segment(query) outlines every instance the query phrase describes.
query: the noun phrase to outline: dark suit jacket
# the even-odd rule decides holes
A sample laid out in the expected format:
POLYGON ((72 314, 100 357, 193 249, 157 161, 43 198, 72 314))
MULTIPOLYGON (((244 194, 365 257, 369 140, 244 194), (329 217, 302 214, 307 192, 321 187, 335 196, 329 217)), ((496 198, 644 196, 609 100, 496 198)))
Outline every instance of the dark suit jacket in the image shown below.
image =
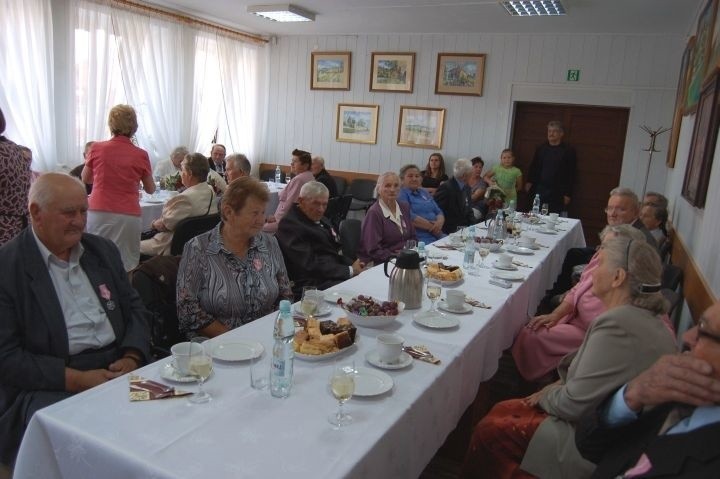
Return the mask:
MULTIPOLYGON (((25 411, 25 398, 36 391, 65 391, 65 368, 71 358, 65 321, 50 275, 44 263, 30 227, 26 229, 0 249, 0 264, 2 268, 0 279, 0 381, 0 452, 3 456, 23 434, 21 428, 25 411)), ((107 309, 107 301, 99 298, 115 333, 119 354, 130 348, 137 350, 149 359, 149 333, 147 313, 137 293, 130 285, 116 246, 108 240, 85 233, 82 239, 84 250, 80 263, 97 295, 100 284, 106 286, 116 307, 112 310, 107 309)))
POLYGON ((593 476, 595 478, 613 478, 622 474, 636 464, 642 453, 646 453, 653 467, 649 472, 639 477, 646 478, 664 478, 705 479, 720 477, 720 423, 710 424, 684 434, 658 435, 660 429, 673 405, 668 404, 643 414, 638 421, 615 428, 607 428, 599 425, 599 416, 595 412, 583 418, 577 426, 576 441, 579 450, 585 458, 598 464, 593 476))
POLYGON ((297 297, 301 294, 303 286, 315 286, 322 290, 349 279, 351 260, 338 253, 341 247, 338 236, 327 219, 322 217, 320 224, 310 221, 295 203, 279 223, 276 237, 283 254, 289 278, 294 282, 293 291, 297 297))
POLYGON ((649 244, 657 249, 658 247, 657 242, 650 232, 644 225, 640 219, 636 219, 631 225, 636 228, 640 230, 645 236, 646 240, 649 244))
POLYGON ((315 180, 322 183, 328 188, 329 194, 329 198, 333 198, 338 196, 337 184, 331 175, 323 168, 317 176, 315 176, 315 180))
POLYGON ((553 146, 546 142, 536 148, 529 170, 528 181, 532 183, 532 188, 528 195, 530 199, 534 198, 535 194, 540 194, 542 203, 548 203, 551 212, 559 212, 566 209, 563 202, 563 195, 571 198, 575 181, 576 165, 577 161, 575 149, 571 146, 565 143, 553 146))
POLYGON ((443 211, 445 216, 443 231, 448 234, 455 232, 458 226, 466 226, 475 223, 470 201, 470 189, 466 184, 462 190, 454 177, 439 186, 435 192, 434 199, 443 211))

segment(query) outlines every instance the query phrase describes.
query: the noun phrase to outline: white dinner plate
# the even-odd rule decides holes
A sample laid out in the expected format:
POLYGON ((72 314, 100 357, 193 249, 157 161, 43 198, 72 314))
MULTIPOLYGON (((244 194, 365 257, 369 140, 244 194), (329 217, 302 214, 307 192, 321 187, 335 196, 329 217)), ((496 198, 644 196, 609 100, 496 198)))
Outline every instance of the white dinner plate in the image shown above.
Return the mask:
POLYGON ((520 281, 525 279, 525 277, 522 273, 515 271, 491 271, 491 276, 502 279, 510 281, 520 281))
POLYGON ((534 253, 533 249, 532 249, 528 247, 521 246, 511 245, 507 247, 507 250, 513 253, 524 255, 533 255, 534 253))
POLYGON ((397 361, 393 363, 387 363, 382 361, 377 350, 372 350, 367 353, 365 357, 368 362, 372 365, 379 368, 384 369, 392 370, 404 368, 412 364, 413 358, 407 353, 403 351, 397 361))
POLYGON ((537 232, 544 234, 553 235, 557 234, 557 231, 553 230, 545 229, 538 229, 537 232))
POLYGON ((336 291, 324 291, 324 297, 325 301, 331 304, 337 304, 338 299, 342 299, 342 302, 346 304, 350 302, 353 298, 357 296, 357 293, 345 290, 338 290, 336 291))
POLYGON ((174 382, 183 383, 188 383, 197 382, 197 377, 190 375, 184 375, 179 372, 171 363, 167 363, 161 370, 161 378, 174 382))
MULTIPOLYGON (((295 357, 302 360, 306 361, 311 362, 321 361, 333 358, 348 351, 355 351, 357 348, 354 342, 352 345, 340 350, 334 351, 330 353, 319 355, 309 355, 295 352, 295 357)), ((359 337, 356 335, 356 343, 359 337)))
POLYGON ((393 385, 393 381, 391 377, 384 372, 369 368, 360 367, 356 369, 356 374, 354 378, 355 386, 353 396, 368 397, 383 394, 392 389, 393 385))
POLYGON ((467 314, 472 312, 472 307, 468 305, 463 303, 459 309, 451 308, 449 306, 445 299, 441 299, 441 300, 438 304, 438 308, 444 311, 455 314, 467 314))
POLYGON ((215 346, 213 350, 213 358, 222 361, 244 361, 258 357, 263 353, 264 349, 261 343, 255 341, 237 340, 237 341, 221 343, 215 346))
MULTIPOLYGON (((321 302, 318 306, 318 310, 313 315, 313 317, 322 317, 330 315, 332 311, 330 305, 326 303, 321 302)), ((294 308, 294 313, 305 316, 304 315, 299 301, 294 308)))
POLYGON ((147 199, 142 201, 143 203, 156 204, 160 204, 164 203, 164 200, 160 199, 147 199))
POLYGON ((497 269, 508 271, 515 271, 518 269, 517 266, 513 265, 505 266, 499 265, 497 261, 493 262, 493 267, 497 269))
POLYGON ((413 318, 414 322, 426 327, 434 329, 442 329, 453 328, 459 326, 460 322, 457 317, 427 311, 423 311, 414 314, 413 318))

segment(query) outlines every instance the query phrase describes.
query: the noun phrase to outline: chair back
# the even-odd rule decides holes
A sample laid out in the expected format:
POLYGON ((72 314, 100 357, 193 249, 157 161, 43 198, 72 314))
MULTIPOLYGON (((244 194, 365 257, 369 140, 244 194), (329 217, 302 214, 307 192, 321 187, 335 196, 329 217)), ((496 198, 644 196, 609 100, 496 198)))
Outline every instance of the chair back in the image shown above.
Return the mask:
POLYGON ((374 195, 375 187, 377 183, 375 180, 365 179, 354 179, 348 187, 347 193, 353 197, 353 198, 350 208, 351 211, 368 210, 366 209, 373 204, 375 200, 374 195))
POLYGON ((660 292, 663 296, 669 303, 668 315, 672 322, 675 330, 677 333, 679 330, 680 323, 681 317, 680 312, 678 308, 682 302, 683 296, 678 292, 670 289, 664 288, 660 292))
POLYGON ((191 239, 214 228, 220 222, 220 213, 215 214, 195 216, 180 221, 177 225, 171 242, 170 251, 170 255, 181 255, 185 244, 191 239))
POLYGON ((327 208, 324 216, 329 219, 333 226, 338 230, 341 222, 346 219, 353 198, 349 195, 345 195, 329 199, 327 208))
POLYGON ((180 256, 156 256, 144 262, 128 273, 132 285, 136 290, 150 315, 151 351, 155 358, 159 359, 170 355, 170 346, 186 339, 179 329, 176 305, 176 281, 180 260, 180 256))
POLYGON ((357 219, 344 219, 339 226, 339 231, 340 241, 342 245, 342 254, 354 261, 357 259, 357 249, 358 251, 361 235, 361 221, 357 219))
POLYGON ((677 291, 682 281, 683 275, 683 270, 679 267, 675 265, 671 264, 664 264, 661 279, 661 283, 662 287, 673 291, 677 291))
POLYGON ((332 175, 331 176, 334 181, 336 185, 337 191, 338 196, 342 196, 344 195, 347 188, 347 181, 344 177, 332 175))

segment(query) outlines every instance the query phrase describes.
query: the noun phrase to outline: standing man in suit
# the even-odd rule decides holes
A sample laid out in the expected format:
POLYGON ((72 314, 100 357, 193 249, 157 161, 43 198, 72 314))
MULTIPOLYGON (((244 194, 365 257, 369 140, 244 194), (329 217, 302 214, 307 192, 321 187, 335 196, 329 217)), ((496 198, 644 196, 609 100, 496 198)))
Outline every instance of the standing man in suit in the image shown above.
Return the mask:
POLYGON ((434 198, 436 202, 444 212, 445 222, 442 229, 444 233, 449 234, 454 233, 459 226, 466 226, 476 223, 471 204, 471 190, 467 183, 471 176, 473 171, 472 163, 466 159, 458 159, 453 166, 453 171, 454 177, 449 180, 444 182, 437 188, 434 198))
POLYGON ((84 232, 89 202, 83 184, 72 176, 56 173, 47 173, 39 177, 29 191, 29 208, 32 224, 0 249, 0 261, 3 271, 0 281, 0 419, 0 463, 10 466, 14 461, 18 446, 31 417, 37 410, 138 368, 149 360, 149 332, 147 313, 138 295, 129 282, 117 248, 111 241, 84 232))
POLYGON ((563 142, 564 129, 560 121, 550 121, 547 126, 547 142, 537 147, 530 166, 528 178, 525 188, 532 200, 536 193, 540 195, 541 203, 548 203, 549 211, 558 213, 566 211, 571 199, 575 176, 577 159, 575 149, 571 146, 563 142))
POLYGON ((582 456, 598 465, 593 477, 667 477, 706 478, 717 477, 720 470, 720 357, 720 301, 706 310, 696 325, 684 334, 683 340, 691 349, 690 353, 663 356, 652 366, 620 389, 592 414, 581 421, 576 434, 576 441, 582 456))

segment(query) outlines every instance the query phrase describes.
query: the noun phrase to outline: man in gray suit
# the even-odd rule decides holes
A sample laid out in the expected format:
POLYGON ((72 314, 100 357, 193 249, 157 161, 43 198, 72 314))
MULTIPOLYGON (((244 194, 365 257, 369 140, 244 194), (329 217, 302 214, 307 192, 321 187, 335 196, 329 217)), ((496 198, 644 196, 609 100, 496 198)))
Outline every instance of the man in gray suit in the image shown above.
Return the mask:
POLYGON ((94 235, 84 234, 88 205, 84 185, 69 175, 48 173, 39 177, 30 189, 29 208, 32 224, 0 249, 0 365, 0 463, 12 465, 28 421, 37 410, 138 368, 150 358, 147 313, 138 295, 129 283, 117 247, 109 241, 94 235))

